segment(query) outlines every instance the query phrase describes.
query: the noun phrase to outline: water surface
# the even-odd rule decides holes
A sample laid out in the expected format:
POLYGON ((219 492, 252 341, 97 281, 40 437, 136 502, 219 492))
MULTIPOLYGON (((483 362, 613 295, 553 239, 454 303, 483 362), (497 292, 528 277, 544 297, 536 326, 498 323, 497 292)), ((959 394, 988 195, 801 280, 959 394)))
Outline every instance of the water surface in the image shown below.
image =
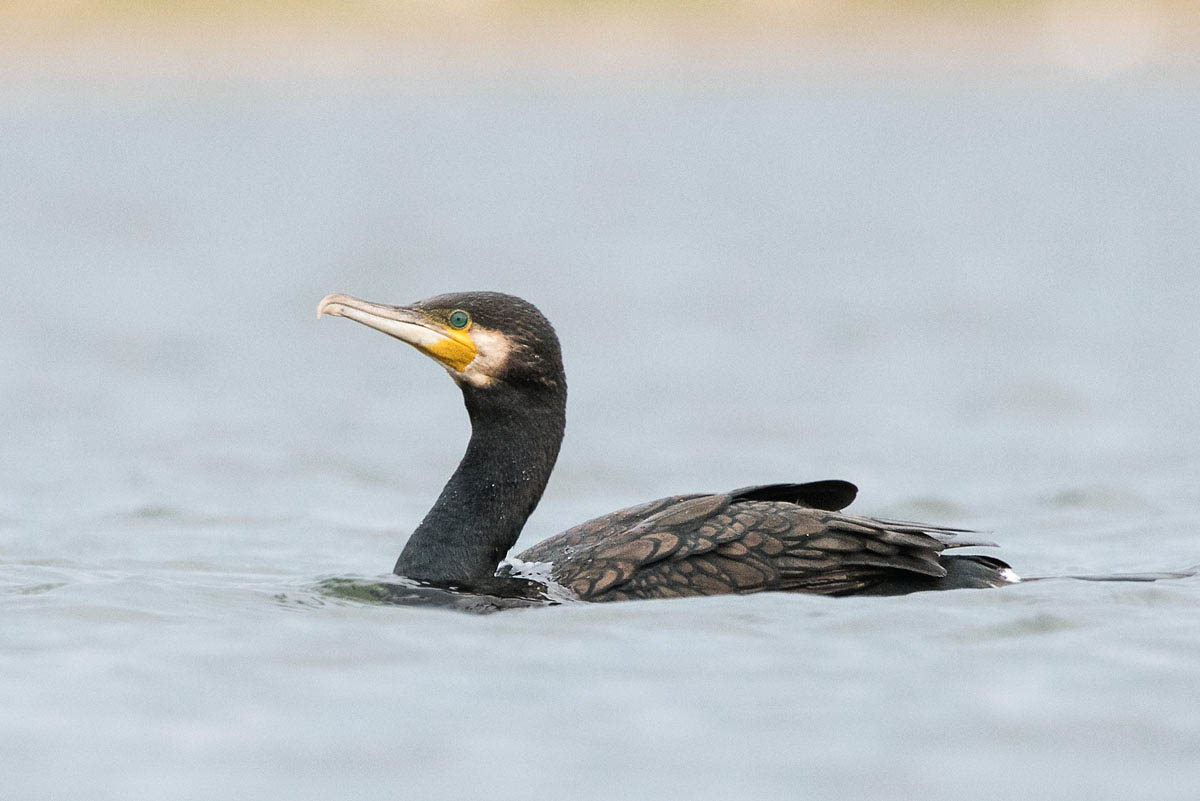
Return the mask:
POLYGON ((557 471, 520 547, 593 515, 662 495, 762 482, 846 478, 861 485, 858 511, 988 530, 1023 575, 1177 570, 1200 563, 1200 362, 1194 316, 1200 289, 1200 129, 1194 74, 1153 82, 1073 83, 1042 75, 872 82, 826 74, 782 79, 358 81, 255 85, 170 79, 122 82, 9 80, 0 93, 0 256, 7 302, 0 318, 0 732, 7 798, 443 797, 877 797, 1192 798, 1200 775, 1200 578, 1127 585, 1045 580, 1001 590, 847 600, 781 595, 563 607, 480 616, 372 604, 321 590, 323 581, 383 575, 460 456, 469 432, 457 391, 437 366, 396 342, 342 320, 315 320, 315 302, 331 290, 394 303, 460 289, 501 289, 533 299, 559 328, 571 390, 569 428, 557 471))

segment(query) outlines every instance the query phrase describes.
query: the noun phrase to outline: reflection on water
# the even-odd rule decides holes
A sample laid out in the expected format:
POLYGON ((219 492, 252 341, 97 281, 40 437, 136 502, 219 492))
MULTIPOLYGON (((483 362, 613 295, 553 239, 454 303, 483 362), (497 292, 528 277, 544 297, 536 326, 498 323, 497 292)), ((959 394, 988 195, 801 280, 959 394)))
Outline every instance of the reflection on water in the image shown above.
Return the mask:
POLYGON ((547 598, 541 587, 532 582, 519 579, 509 579, 471 583, 453 582, 439 585, 391 575, 380 578, 331 577, 317 583, 316 590, 322 596, 349 602, 406 606, 424 606, 478 614, 486 614, 499 611, 553 605, 561 602, 547 598))

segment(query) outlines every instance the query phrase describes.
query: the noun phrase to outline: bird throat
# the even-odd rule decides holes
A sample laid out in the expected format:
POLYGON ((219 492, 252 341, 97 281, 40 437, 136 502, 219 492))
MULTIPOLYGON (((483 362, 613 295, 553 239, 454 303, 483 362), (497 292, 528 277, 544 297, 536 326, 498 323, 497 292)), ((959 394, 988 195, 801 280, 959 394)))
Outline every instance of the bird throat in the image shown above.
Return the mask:
POLYGON ((471 420, 472 434, 466 453, 438 499, 406 543, 393 572, 414 579, 437 582, 472 581, 493 577, 498 564, 516 541, 526 521, 538 503, 556 460, 565 427, 565 383, 559 388, 514 389, 504 384, 482 388, 463 383, 464 400, 471 420))

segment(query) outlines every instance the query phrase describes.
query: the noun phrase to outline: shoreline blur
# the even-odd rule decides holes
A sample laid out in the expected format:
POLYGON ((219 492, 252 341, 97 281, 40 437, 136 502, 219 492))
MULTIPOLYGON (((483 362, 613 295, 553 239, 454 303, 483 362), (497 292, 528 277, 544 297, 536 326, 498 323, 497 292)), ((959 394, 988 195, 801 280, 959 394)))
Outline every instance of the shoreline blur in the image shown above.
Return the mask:
POLYGON ((1193 2, 1106 2, 1102 0, 1061 0, 1002 3, 772 2, 486 2, 328 2, 177 4, 65 2, 0 5, 0 85, 23 73, 119 78, 123 76, 245 76, 262 78, 348 75, 400 76, 450 72, 488 75, 543 71, 586 77, 675 70, 718 69, 771 74, 831 65, 844 69, 928 72, 942 70, 1033 69, 1092 79, 1163 73, 1200 64, 1200 4, 1193 2))

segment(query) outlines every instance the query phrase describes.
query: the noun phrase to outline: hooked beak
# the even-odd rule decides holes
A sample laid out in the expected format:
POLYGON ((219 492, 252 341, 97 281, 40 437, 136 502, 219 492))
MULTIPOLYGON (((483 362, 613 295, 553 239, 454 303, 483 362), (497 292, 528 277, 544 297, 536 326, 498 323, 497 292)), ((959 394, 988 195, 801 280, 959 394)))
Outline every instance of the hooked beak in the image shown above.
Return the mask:
POLYGON ((327 315, 348 318, 407 343, 456 372, 461 372, 476 356, 475 344, 465 331, 456 331, 437 321, 421 310, 408 307, 380 304, 363 300, 339 293, 325 296, 318 305, 317 316, 327 315))

